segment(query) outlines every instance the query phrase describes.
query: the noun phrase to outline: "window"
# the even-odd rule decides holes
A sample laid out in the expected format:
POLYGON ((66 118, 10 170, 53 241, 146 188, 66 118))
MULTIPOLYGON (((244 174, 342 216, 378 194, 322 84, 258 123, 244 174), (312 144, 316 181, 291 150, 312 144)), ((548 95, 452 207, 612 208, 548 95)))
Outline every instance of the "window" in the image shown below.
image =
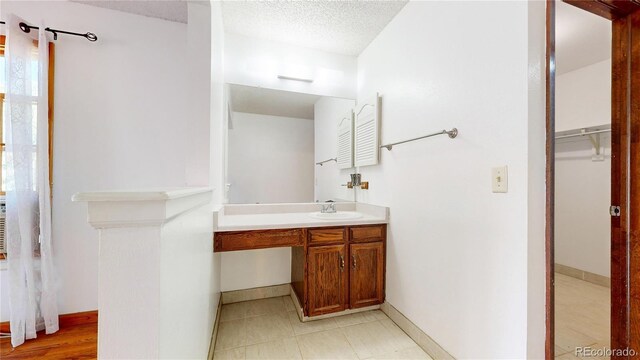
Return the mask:
MULTIPOLYGON (((7 181, 7 173, 5 143, 4 119, 6 114, 5 99, 6 84, 5 71, 5 47, 6 37, 0 34, 0 195, 3 207, 7 181)), ((55 47, 53 43, 49 43, 48 49, 49 53, 48 103, 49 109, 49 142, 48 146, 49 150, 49 186, 52 187, 52 166, 53 156, 52 152, 53 120, 53 98, 54 90, 53 85, 55 57, 54 58, 55 47)), ((4 234, 4 226, 0 226, 0 259, 4 257, 6 250, 4 234)), ((37 123, 36 119, 38 110, 34 99, 32 114, 34 119, 33 126, 35 127, 37 123)), ((34 61, 37 61, 37 53, 38 49, 36 40, 34 42, 34 61)), ((36 151, 36 133, 34 130, 34 154, 36 151)), ((35 160, 34 155, 34 169, 33 173, 36 177, 35 160)), ((4 225, 4 217, 0 222, 4 225)), ((34 79, 37 79, 37 74, 34 74, 34 79)), ((36 85, 33 89, 37 89, 36 85)), ((34 187, 36 183, 34 180, 34 187)))
MULTIPOLYGON (((5 102, 5 60, 4 56, 6 36, 0 34, 0 141, 0 195, 4 195, 6 188, 6 159, 4 151, 5 136, 4 127, 4 117, 6 110, 4 106, 5 102)), ((48 101, 49 109, 49 166, 50 170, 49 179, 50 187, 52 184, 52 154, 53 116, 53 98, 54 90, 53 85, 55 56, 54 58, 55 46, 53 43, 49 43, 49 85, 48 93, 49 97, 48 101)), ((34 41, 34 62, 37 57, 37 42, 34 41)), ((33 115, 35 119, 37 115, 37 108, 34 101, 33 115)))

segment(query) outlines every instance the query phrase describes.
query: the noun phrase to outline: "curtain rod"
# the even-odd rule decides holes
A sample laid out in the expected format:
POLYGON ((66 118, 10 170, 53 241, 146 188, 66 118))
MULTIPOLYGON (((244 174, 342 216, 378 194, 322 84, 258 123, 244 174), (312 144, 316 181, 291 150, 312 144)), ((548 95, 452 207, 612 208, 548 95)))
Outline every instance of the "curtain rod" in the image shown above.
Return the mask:
MULTIPOLYGON (((93 42, 97 41, 97 37, 96 34, 89 32, 83 34, 81 33, 71 32, 62 30, 54 29, 48 27, 44 30, 53 33, 54 37, 54 40, 58 40, 57 39, 58 34, 64 34, 84 37, 85 38, 90 41, 93 42)), ((38 27, 29 25, 23 22, 20 22, 19 25, 20 28, 23 32, 28 33, 33 29, 36 30, 40 28, 38 27)), ((0 21, 0 24, 7 24, 3 21, 0 21)))

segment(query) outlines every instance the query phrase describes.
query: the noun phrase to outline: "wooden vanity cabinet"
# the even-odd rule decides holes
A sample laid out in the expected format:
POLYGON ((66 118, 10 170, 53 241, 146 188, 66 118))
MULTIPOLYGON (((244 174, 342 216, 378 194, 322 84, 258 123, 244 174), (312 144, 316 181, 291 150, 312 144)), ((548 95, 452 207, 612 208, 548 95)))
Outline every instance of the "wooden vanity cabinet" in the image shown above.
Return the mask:
POLYGON ((306 315, 310 317, 380 304, 385 300, 385 274, 386 224, 312 228, 231 231, 214 233, 214 251, 219 252, 282 247, 291 247, 291 285, 306 315))
POLYGON ((338 228, 329 228, 309 229, 306 244, 306 251, 292 250, 292 281, 295 273, 301 275, 300 264, 306 264, 306 273, 301 277, 305 280, 303 287, 299 280, 293 289, 304 308, 305 315, 311 317, 329 313, 381 304, 384 300, 386 225, 367 225, 338 228), (305 255, 305 260, 298 259, 305 255))

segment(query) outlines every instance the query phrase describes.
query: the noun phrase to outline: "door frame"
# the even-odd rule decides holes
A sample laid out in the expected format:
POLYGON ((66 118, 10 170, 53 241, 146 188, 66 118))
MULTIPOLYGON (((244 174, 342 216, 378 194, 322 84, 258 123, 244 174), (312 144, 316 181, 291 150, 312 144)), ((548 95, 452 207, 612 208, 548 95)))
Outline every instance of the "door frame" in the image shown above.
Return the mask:
POLYGON ((546 190, 545 237, 545 261, 546 269, 545 286, 546 290, 545 303, 545 359, 554 360, 555 309, 554 298, 555 291, 554 284, 554 251, 555 197, 555 0, 546 0, 546 47, 545 56, 546 62, 545 71, 546 89, 545 93, 546 143, 546 170, 545 174, 546 190))
MULTIPOLYGON (((620 217, 611 217, 611 349, 633 349, 640 354, 640 311, 630 311, 640 306, 640 279, 633 279, 632 274, 640 274, 640 78, 640 45, 640 9, 640 0, 621 1, 595 0, 562 0, 567 3, 612 21, 612 97, 611 110, 612 144, 611 195, 612 205, 620 205, 620 217)), ((546 147, 546 230, 545 234, 546 262, 546 328, 545 355, 547 359, 554 359, 554 195, 555 151, 555 0, 546 0, 546 128, 547 132, 546 147)), ((629 357, 613 356, 612 359, 624 359, 629 357)))

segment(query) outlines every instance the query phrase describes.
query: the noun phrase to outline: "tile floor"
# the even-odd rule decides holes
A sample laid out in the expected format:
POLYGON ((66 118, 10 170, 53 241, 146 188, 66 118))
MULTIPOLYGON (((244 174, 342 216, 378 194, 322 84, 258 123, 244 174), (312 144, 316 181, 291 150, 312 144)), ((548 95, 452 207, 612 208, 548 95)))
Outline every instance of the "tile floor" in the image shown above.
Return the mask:
POLYGON ((555 349, 556 359, 581 359, 575 355, 575 348, 589 346, 595 349, 608 348, 610 341, 610 289, 568 276, 556 273, 555 278, 555 349))
POLYGON ((432 359, 381 311, 371 311, 303 323, 299 321, 291 297, 285 296, 223 305, 214 355, 214 359, 432 359))

